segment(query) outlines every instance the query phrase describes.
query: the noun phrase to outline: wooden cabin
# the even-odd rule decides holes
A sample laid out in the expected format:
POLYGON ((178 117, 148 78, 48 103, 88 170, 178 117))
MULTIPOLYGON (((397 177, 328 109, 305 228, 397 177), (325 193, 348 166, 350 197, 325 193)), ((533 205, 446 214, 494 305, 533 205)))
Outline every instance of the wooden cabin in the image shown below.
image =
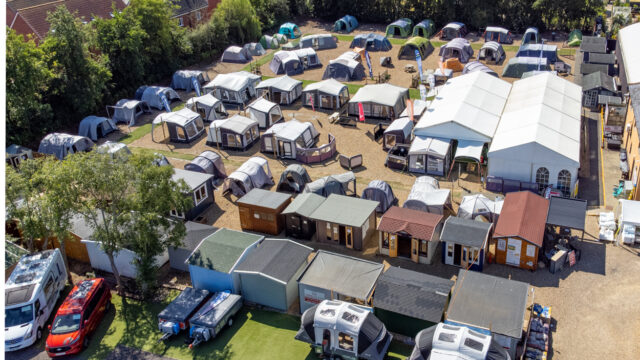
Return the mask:
POLYGON ((291 203, 291 195, 283 193, 273 192, 258 188, 254 188, 241 198, 237 202, 239 212, 241 227, 244 230, 254 231, 274 235, 278 235, 284 228, 285 221, 282 212, 291 203))

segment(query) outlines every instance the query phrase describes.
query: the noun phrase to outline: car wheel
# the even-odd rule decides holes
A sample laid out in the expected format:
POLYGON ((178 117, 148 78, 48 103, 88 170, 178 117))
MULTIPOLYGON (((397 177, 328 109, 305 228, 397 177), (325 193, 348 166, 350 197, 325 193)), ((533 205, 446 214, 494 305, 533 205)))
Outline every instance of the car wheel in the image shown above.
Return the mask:
POLYGON ((233 323, 233 319, 231 317, 228 321, 228 326, 231 327, 233 323))
POLYGON ((42 338, 42 328, 39 327, 37 330, 36 335, 36 339, 39 340, 42 338))

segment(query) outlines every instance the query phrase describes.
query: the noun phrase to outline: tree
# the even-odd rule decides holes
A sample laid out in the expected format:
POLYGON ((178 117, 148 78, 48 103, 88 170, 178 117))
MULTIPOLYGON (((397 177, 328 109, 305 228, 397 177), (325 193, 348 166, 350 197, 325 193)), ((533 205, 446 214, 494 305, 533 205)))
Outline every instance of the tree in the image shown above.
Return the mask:
POLYGON ((191 44, 193 51, 193 61, 199 61, 209 59, 213 57, 219 56, 221 51, 228 45, 228 28, 226 24, 216 23, 211 19, 203 24, 201 24, 191 31, 187 33, 187 38, 191 44))
POLYGON ((261 32, 261 25, 254 8, 249 0, 222 0, 213 15, 213 21, 217 26, 226 27, 228 30, 228 38, 231 43, 241 44, 259 39, 261 32))
POLYGON ((53 115, 51 106, 43 101, 42 94, 46 92, 52 79, 52 75, 47 66, 44 52, 38 47, 32 39, 25 40, 23 36, 18 34, 13 30, 8 30, 6 42, 6 115, 7 137, 8 141, 20 144, 28 144, 37 140, 43 133, 47 126, 41 126, 49 123, 53 115))
POLYGON ((263 29, 274 29, 283 22, 291 17, 289 0, 251 0, 251 3, 254 9, 263 29))

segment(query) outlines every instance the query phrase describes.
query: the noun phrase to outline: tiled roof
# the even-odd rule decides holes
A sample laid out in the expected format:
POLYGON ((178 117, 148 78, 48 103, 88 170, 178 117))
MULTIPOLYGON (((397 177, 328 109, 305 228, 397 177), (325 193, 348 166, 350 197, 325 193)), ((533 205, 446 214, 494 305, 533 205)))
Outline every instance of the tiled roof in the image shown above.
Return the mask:
POLYGON ((378 229, 380 231, 391 233, 405 232, 415 238, 423 240, 432 240, 434 229, 441 222, 443 215, 428 213, 421 211, 393 206, 381 218, 378 229))
POLYGON ((540 247, 542 246, 548 210, 549 208, 549 201, 543 197, 528 191, 522 191, 507 194, 494 232, 494 237, 500 237, 517 236, 527 241, 540 247))

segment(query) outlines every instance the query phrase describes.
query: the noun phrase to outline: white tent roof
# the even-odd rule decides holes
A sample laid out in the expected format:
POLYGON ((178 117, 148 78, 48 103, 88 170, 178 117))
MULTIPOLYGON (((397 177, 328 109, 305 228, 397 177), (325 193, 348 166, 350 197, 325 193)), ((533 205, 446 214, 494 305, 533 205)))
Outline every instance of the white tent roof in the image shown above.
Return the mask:
POLYGON ((277 104, 265 99, 261 97, 256 100, 247 106, 250 108, 263 113, 269 113, 273 108, 277 106, 277 104))
POLYGON ((416 136, 411 144, 409 152, 410 155, 415 154, 436 154, 442 156, 446 156, 447 153, 450 146, 450 142, 441 139, 421 136, 416 136))
POLYGON ((625 66, 626 79, 628 84, 635 84, 640 83, 640 47, 638 44, 638 39, 640 39, 640 23, 636 23, 625 27, 619 31, 617 37, 622 56, 625 66))
POLYGON ((457 145, 456 152, 454 158, 469 158, 477 160, 479 162, 482 154, 482 150, 485 143, 480 142, 464 140, 460 140, 457 145))
POLYGON ((403 133, 405 137, 409 137, 413 128, 413 122, 407 117, 401 117, 391 122, 387 128, 384 132, 385 133, 392 131, 401 130, 403 133))
POLYGON ((437 95, 431 103, 427 111, 414 128, 414 133, 418 135, 487 142, 493 138, 512 85, 507 82, 483 72, 473 72, 452 79, 442 86, 437 95))
POLYGON ((300 58, 305 57, 312 55, 316 55, 316 51, 312 48, 304 48, 300 49, 296 49, 292 51, 300 58))
POLYGON ((234 132, 238 134, 243 134, 253 126, 258 126, 258 121, 239 115, 235 115, 227 119, 213 121, 210 125, 210 130, 218 128, 226 129, 234 132))
POLYGON ((385 84, 366 85, 359 89, 350 101, 350 103, 371 102, 387 106, 395 106, 399 98, 409 91, 405 88, 404 88, 385 83, 385 84))
POLYGON ((619 219, 621 223, 634 223, 640 225, 640 201, 626 200, 622 199, 618 201, 620 201, 621 211, 620 219, 619 219))
MULTIPOLYGON (((516 147, 531 144, 539 145, 573 162, 575 166, 579 166, 580 156, 581 92, 581 87, 550 73, 544 73, 532 77, 516 81, 514 85, 503 115, 489 150, 489 156, 503 150, 507 150, 504 155, 515 159, 524 160, 523 156, 531 158, 530 163, 544 155, 538 151, 532 151, 540 148, 532 148, 527 151, 517 152, 511 151, 516 147)), ((553 161, 549 153, 548 160, 553 161)))
POLYGON ((217 104, 221 102, 220 100, 216 98, 213 94, 209 93, 198 97, 193 97, 187 100, 185 104, 189 105, 197 103, 204 105, 204 106, 213 107, 217 104))
POLYGON ((153 120, 153 124, 159 124, 163 122, 173 123, 181 126, 185 126, 186 124, 200 116, 199 114, 187 108, 184 108, 177 111, 168 113, 162 113, 153 120))
MULTIPOLYGON (((427 109, 430 102, 416 99, 416 100, 411 101, 413 102, 413 110, 414 118, 420 117, 426 110, 427 109)), ((400 115, 400 117, 408 117, 409 115, 409 109, 407 106, 400 115)))
POLYGON ((501 27, 493 26, 489 26, 484 30, 487 32, 497 32, 501 33, 506 34, 509 32, 507 29, 501 27))
POLYGON ((457 22, 450 22, 452 23, 448 23, 444 28, 448 28, 459 29, 462 27, 462 24, 457 22))
POLYGON ((352 51, 346 51, 338 57, 335 59, 344 59, 358 61, 360 58, 361 60, 361 56, 358 52, 352 51))
POLYGON ((256 87, 256 89, 261 88, 266 88, 271 87, 283 91, 290 91, 294 89, 298 85, 302 84, 302 81, 297 80, 285 75, 280 77, 272 78, 261 81, 256 87))
POLYGON ((249 77, 244 74, 237 72, 238 73, 219 74, 211 81, 204 86, 204 88, 212 89, 215 88, 222 88, 227 89, 233 91, 239 91, 248 86, 250 82, 249 77))
POLYGON ((315 137, 319 134, 311 122, 301 122, 295 119, 287 122, 283 122, 274 124, 268 129, 264 133, 264 135, 273 134, 277 137, 283 139, 291 141, 295 141, 302 135, 305 130, 309 128, 313 137, 315 137))
POLYGON ((319 91, 328 94, 339 96, 340 92, 347 86, 343 84, 334 79, 328 79, 321 81, 317 82, 308 84, 302 91, 319 91))

